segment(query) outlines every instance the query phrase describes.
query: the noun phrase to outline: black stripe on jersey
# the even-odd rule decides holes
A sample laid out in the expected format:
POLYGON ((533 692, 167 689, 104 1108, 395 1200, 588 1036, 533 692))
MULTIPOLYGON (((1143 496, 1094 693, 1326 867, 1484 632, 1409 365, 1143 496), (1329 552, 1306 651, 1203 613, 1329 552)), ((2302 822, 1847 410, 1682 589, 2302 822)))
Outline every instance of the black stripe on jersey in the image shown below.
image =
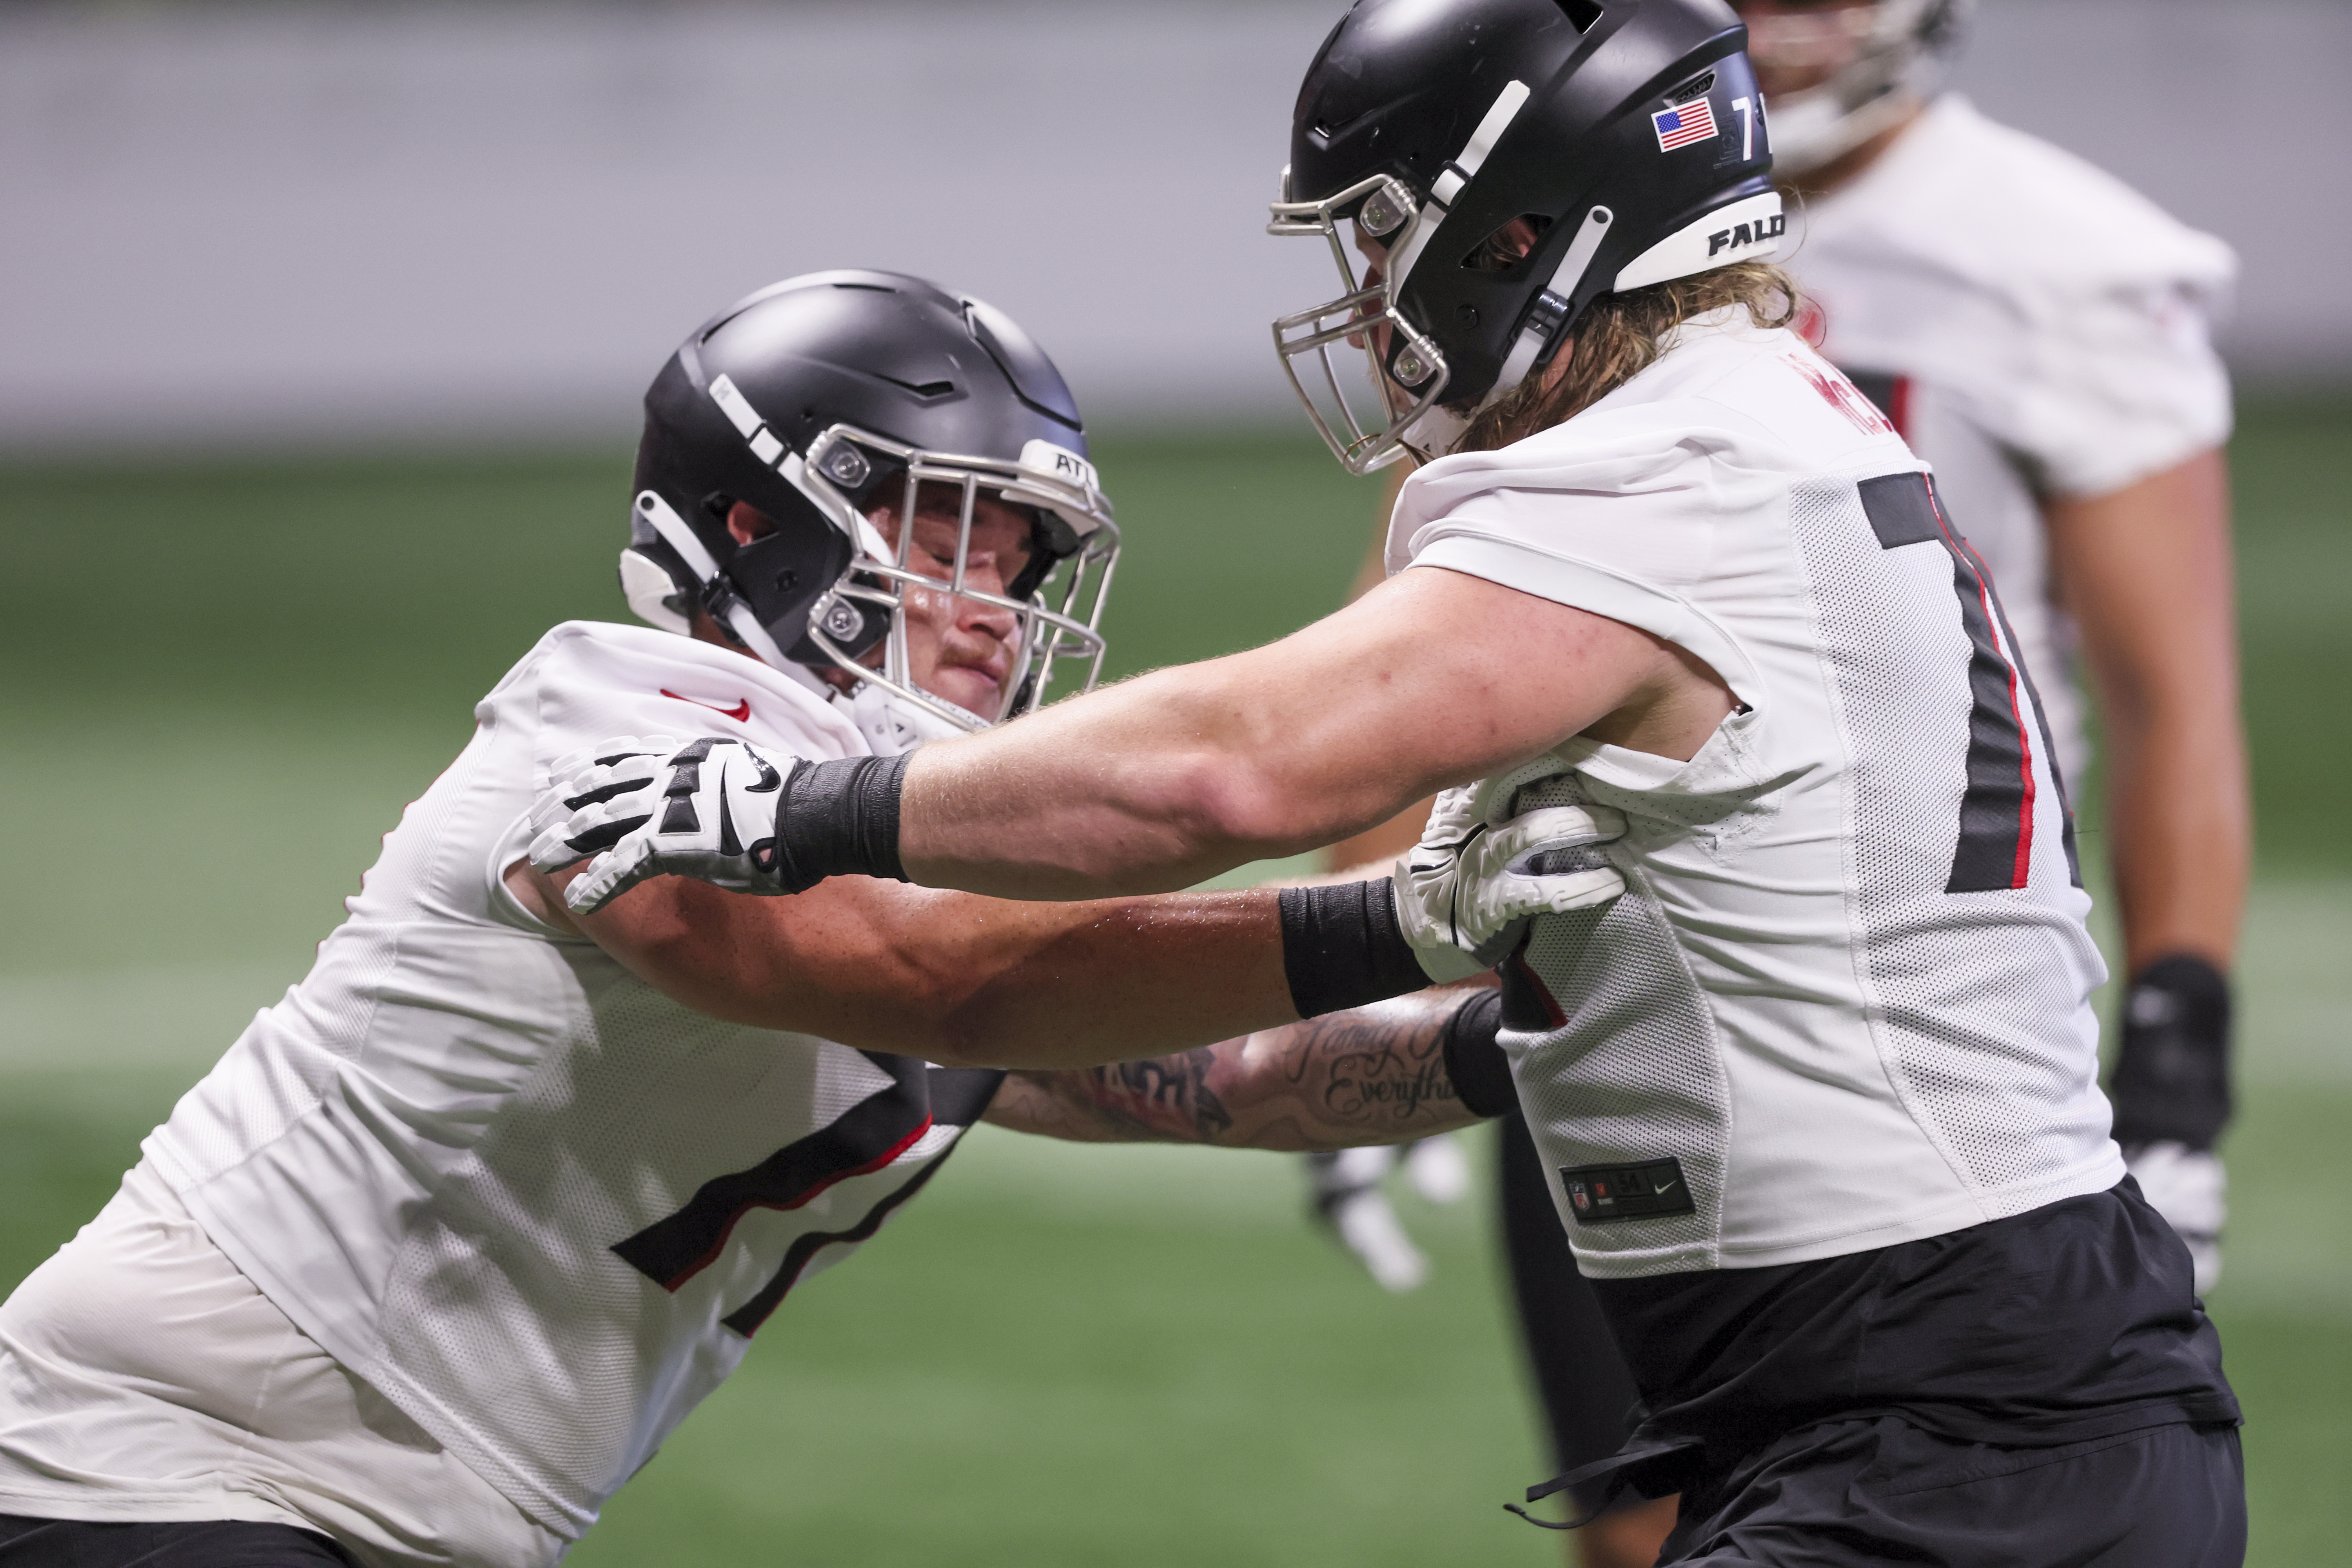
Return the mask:
POLYGON ((787 1210, 799 1207, 843 1179, 885 1168, 930 1128, 934 1115, 927 1065, 908 1058, 867 1051, 861 1055, 891 1076, 892 1082, 824 1127, 773 1153, 755 1166, 707 1181, 683 1208, 611 1247, 616 1256, 673 1292, 716 1259, 741 1216, 756 1206, 787 1210))
POLYGON ((2021 648, 1992 583, 1990 567, 1963 535, 1958 537, 1958 547, 1974 562, 1990 593, 1991 608, 2014 658, 2014 667, 2032 705, 2043 754, 2060 797, 2062 826, 2062 845, 2068 865, 2072 886, 2084 887, 2068 785, 2052 735, 2047 714, 2021 648))
POLYGON ((1523 1032, 1538 1033, 1565 1027, 1566 1014, 1548 986, 1528 963, 1526 955, 1531 931, 1496 970, 1501 983, 1503 1026, 1523 1032))
POLYGON ((856 1226, 838 1232, 807 1232, 794 1238, 776 1273, 761 1289, 720 1321, 725 1327, 749 1339, 778 1308, 817 1252, 829 1244, 863 1242, 877 1233, 888 1215, 920 1191, 945 1162, 945 1154, 925 1165, 912 1179, 877 1202, 856 1226))
MULTIPOLYGON (((946 1161, 946 1152, 928 1163, 915 1177, 877 1202, 856 1225, 838 1232, 808 1232, 794 1239, 779 1268, 763 1288, 721 1321, 726 1327, 748 1338, 774 1312, 818 1251, 828 1244, 862 1242, 873 1237, 891 1213, 915 1195, 946 1161)), ((927 1075, 934 1123, 964 1127, 975 1124, 1000 1087, 1005 1073, 1000 1070, 929 1068, 927 1075)))
POLYGON ((1994 633, 1993 617, 1999 613, 1989 577, 1944 518, 1925 474, 1911 472, 1865 479, 1858 486, 1865 515, 1883 550, 1924 543, 1939 543, 1953 563, 1953 585, 1971 651, 1969 674, 1972 702, 1959 832, 1947 893, 2021 888, 2029 880, 2035 787, 2032 751, 2017 695, 2017 677, 1994 633))
POLYGON ((1003 1068, 946 1068, 934 1066, 927 1068, 927 1086, 933 1121, 946 1125, 966 1127, 976 1125, 1000 1089, 1006 1073, 1003 1068))

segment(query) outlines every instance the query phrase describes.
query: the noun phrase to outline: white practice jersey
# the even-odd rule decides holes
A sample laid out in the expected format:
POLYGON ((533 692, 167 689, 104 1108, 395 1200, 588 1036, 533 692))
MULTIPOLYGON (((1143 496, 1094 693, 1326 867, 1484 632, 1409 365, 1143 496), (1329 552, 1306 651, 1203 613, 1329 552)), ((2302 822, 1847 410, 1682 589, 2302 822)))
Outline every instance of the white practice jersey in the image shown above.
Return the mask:
POLYGON ((647 628, 572 622, 551 630, 478 707, 473 742, 404 816, 306 979, 265 1012, 146 1143, 148 1158, 220 1248, 293 1322, 514 1502, 557 1534, 575 1537, 691 1408, 732 1371, 788 1289, 852 1250, 922 1184, 992 1095, 1000 1074, 954 1070, 699 1016, 637 980, 593 943, 543 925, 514 900, 502 875, 528 851, 528 812, 555 758, 616 734, 723 735, 822 761, 871 751, 845 710, 793 677, 712 646, 647 628))
POLYGON ((1993 569, 2027 664, 2040 679, 2063 765, 2079 773, 2081 744, 2069 626, 2053 602, 2040 499, 2099 496, 2169 468, 2226 439, 2231 420, 2229 381, 2209 337, 2235 277, 2234 257, 2221 241, 2188 228, 2107 174, 2042 141, 1987 121, 1958 95, 1945 95, 1856 180, 1825 197, 1790 206, 1790 230, 1780 258, 1809 296, 1799 328, 1885 409, 1915 450, 1933 466, 1945 508, 1993 569))
POLYGON ((1572 420, 1499 451, 1449 456, 1405 482, 1391 525, 1388 567, 1444 566, 1610 617, 1680 645, 1721 675, 1742 704, 1688 763, 1579 739, 1559 750, 1574 772, 1520 797, 1591 799, 1623 812, 1629 833, 1606 849, 1630 889, 1609 907, 1540 918, 1506 973, 1505 1050, 1581 1271, 1597 1279, 1801 1262, 1931 1237, 2113 1185, 2125 1173, 2096 1076, 2093 989, 2104 980, 2042 713, 1982 564, 1941 512, 1922 466, 1874 407, 1792 331, 1757 330, 1738 307, 1696 321, 1654 365, 1572 420))

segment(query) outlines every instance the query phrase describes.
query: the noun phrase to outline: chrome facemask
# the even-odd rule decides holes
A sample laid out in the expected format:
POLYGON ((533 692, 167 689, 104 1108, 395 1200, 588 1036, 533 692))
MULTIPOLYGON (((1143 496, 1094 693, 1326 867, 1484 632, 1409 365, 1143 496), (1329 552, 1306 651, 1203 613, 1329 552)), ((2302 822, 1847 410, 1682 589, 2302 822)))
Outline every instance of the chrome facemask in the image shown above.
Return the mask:
MULTIPOLYGON (((830 589, 812 603, 806 630, 810 641, 836 667, 929 717, 968 732, 1030 710, 1058 696, 1091 689, 1098 679, 1106 646, 1099 625, 1120 546, 1118 531, 1090 462, 1043 439, 1030 441, 1017 462, 917 449, 847 425, 835 425, 813 441, 807 460, 777 441, 772 450, 755 437, 753 448, 853 542, 853 561, 830 589), (963 598, 1011 611, 1015 622, 1013 655, 997 712, 979 715, 919 688, 913 680, 905 613, 910 592, 963 598), (982 492, 1046 515, 1067 542, 1024 600, 981 590, 966 582, 971 535, 982 492), (961 494, 953 570, 944 579, 918 570, 909 563, 921 488, 926 482, 955 485, 961 494), (852 500, 878 468, 902 467, 897 547, 852 500), (869 624, 861 605, 888 617, 879 668, 862 663, 851 650, 869 624)), ((722 571, 691 530, 656 492, 648 489, 637 496, 636 511, 705 585, 721 582, 722 571)), ((623 552, 623 584, 634 609, 655 626, 684 633, 689 624, 671 605, 667 574, 633 552, 623 552)), ((793 635, 772 636, 740 597, 727 593, 719 615, 732 637, 766 663, 787 673, 803 671, 784 652, 793 635)))
POLYGON ((1447 213, 1442 205, 1423 206, 1400 179, 1375 175, 1317 202, 1289 201, 1289 171, 1282 175, 1284 199, 1272 205, 1268 234, 1283 237, 1319 237, 1327 242, 1343 284, 1340 295, 1320 306, 1278 318, 1272 325, 1277 354, 1310 419, 1343 467, 1360 476, 1412 454, 1426 461, 1458 432, 1461 425, 1438 406, 1450 375, 1444 356, 1434 342, 1405 319, 1396 308, 1395 293, 1421 243, 1447 213), (1340 226, 1345 223, 1389 247, 1387 277, 1368 285, 1361 279, 1340 226), (1333 355, 1336 348, 1361 354, 1366 380, 1353 395, 1333 355), (1383 332, 1401 340, 1390 374, 1377 352, 1383 332), (1302 359, 1312 362, 1306 378, 1299 372, 1302 359), (1362 204, 1350 218, 1340 215, 1362 204))
POLYGON ((1466 418, 1441 405, 1451 369, 1436 343, 1399 313, 1397 300, 1422 252, 1531 95, 1527 83, 1514 79, 1502 88, 1459 152, 1436 176, 1424 202, 1394 176, 1375 174, 1318 201, 1293 201, 1289 168, 1284 168, 1267 233, 1279 237, 1321 237, 1327 241, 1344 286, 1341 296, 1319 307, 1276 320, 1273 330, 1278 355, 1309 416, 1345 468, 1366 474, 1410 453, 1424 462, 1443 454, 1466 426, 1466 418), (1360 416, 1331 358, 1331 347, 1341 342, 1364 353, 1374 398, 1370 422, 1360 416), (1360 280, 1339 226, 1349 210, 1358 231, 1385 247, 1382 281, 1370 286, 1360 280), (1321 395, 1310 394, 1294 362, 1312 353, 1318 362, 1321 395), (1392 355, 1383 353, 1382 335, 1401 340, 1392 355))
POLYGON ((1017 462, 925 451, 845 425, 835 425, 814 440, 804 464, 788 458, 778 469, 836 521, 856 544, 849 570, 810 607, 808 637, 835 666, 964 731, 978 730, 1042 706, 1055 697, 1090 690, 1098 680, 1106 647, 1099 625, 1120 546, 1118 531, 1090 463, 1042 439, 1030 442, 1017 462), (906 614, 908 595, 919 591, 957 597, 1010 611, 1017 626, 1013 660, 998 712, 976 715, 917 687, 912 680, 906 614), (966 579, 976 508, 983 491, 1010 504, 1045 512, 1076 541, 1024 600, 975 589, 966 579), (953 569, 947 577, 927 574, 910 564, 919 494, 925 483, 954 485, 961 494, 953 569), (902 466, 897 547, 850 500, 877 467, 902 466), (859 662, 846 647, 866 624, 857 605, 879 607, 890 619, 878 669, 859 662))

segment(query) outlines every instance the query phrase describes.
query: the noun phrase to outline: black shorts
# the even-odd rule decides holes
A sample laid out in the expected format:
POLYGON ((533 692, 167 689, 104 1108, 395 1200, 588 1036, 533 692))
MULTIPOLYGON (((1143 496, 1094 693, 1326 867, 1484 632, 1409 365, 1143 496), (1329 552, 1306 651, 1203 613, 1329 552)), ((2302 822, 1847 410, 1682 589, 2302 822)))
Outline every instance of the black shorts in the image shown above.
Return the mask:
MULTIPOLYGON (((1516 1109, 1500 1119, 1498 1197, 1502 1232, 1522 1342, 1558 1473, 1571 1471, 1617 1452, 1628 1437, 1638 1391, 1591 1285, 1579 1273, 1526 1121, 1516 1109)), ((1577 1513, 1589 1513, 1603 1504, 1607 1483, 1596 1480, 1573 1489, 1577 1513)), ((1641 1500, 1626 1494, 1614 1506, 1630 1506, 1641 1500)))
POLYGON ((0 1515, 0 1568, 352 1568, 352 1560, 330 1538, 282 1524, 237 1521, 149 1522, 88 1522, 0 1515))
POLYGON ((1890 1563, 1953 1568, 2239 1568, 2248 1540, 2242 1461, 2236 1429, 2173 1424, 2057 1447, 2028 1448, 1967 1443, 1933 1436, 1894 1417, 1824 1425, 1799 1432, 1750 1456, 1702 1490, 1684 1493, 1682 1519, 1659 1558, 1661 1568, 1877 1568, 1890 1563))

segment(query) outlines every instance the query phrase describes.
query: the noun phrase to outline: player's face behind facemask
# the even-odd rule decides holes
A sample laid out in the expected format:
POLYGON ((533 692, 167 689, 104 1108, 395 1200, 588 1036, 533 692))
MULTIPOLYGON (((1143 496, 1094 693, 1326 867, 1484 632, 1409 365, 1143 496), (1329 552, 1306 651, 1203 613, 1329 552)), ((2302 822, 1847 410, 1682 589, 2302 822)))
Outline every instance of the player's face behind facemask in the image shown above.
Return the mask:
POLYGON ((1016 324, 982 302, 906 275, 852 269, 792 278, 746 297, 696 330, 648 388, 622 583, 632 609, 651 625, 681 633, 699 629, 800 679, 845 689, 869 738, 975 730, 1094 684, 1105 652, 1099 620, 1118 555, 1118 532, 1090 462, 1075 404, 1054 365, 1016 324), (953 516, 953 539, 940 537, 942 514, 953 516))
MULTIPOLYGON (((1750 261, 1664 282, 1598 300, 1551 363, 1520 386, 1469 417, 1447 449, 1454 452, 1496 449, 1570 418, 1654 362, 1665 341, 1684 321, 1735 304, 1745 308, 1754 324, 1776 328, 1792 321, 1799 298, 1793 283, 1780 269, 1767 263, 1750 261)), ((1531 252, 1542 235, 1540 225, 1520 217, 1495 231, 1464 264, 1475 269, 1507 271, 1531 252)), ((1373 380, 1387 346, 1385 319, 1367 311, 1352 345, 1365 352, 1373 380)), ((1365 259, 1371 288, 1379 286, 1387 259, 1385 247, 1359 230, 1356 242, 1365 259)), ((1395 388, 1389 396, 1392 409, 1404 394, 1395 388)))
MULTIPOLYGON (((1039 564, 1040 514, 984 491, 974 495, 970 531, 962 527, 962 487, 934 481, 917 486, 911 533, 906 530, 905 487, 883 487, 896 495, 877 500, 865 513, 887 548, 910 574, 892 635, 901 638, 900 667, 914 688, 976 717, 1003 711, 1022 661, 1024 627, 1013 597, 1039 564), (966 592, 948 591, 960 582, 966 592)), ((774 523, 746 502, 738 501, 728 513, 727 529, 740 545, 773 532, 774 523)), ((698 618, 697 636, 723 644, 733 643, 705 616, 698 618)), ((888 645, 878 644, 856 661, 869 670, 882 668, 888 645)), ((845 692, 858 683, 845 669, 828 669, 820 675, 845 692)))

